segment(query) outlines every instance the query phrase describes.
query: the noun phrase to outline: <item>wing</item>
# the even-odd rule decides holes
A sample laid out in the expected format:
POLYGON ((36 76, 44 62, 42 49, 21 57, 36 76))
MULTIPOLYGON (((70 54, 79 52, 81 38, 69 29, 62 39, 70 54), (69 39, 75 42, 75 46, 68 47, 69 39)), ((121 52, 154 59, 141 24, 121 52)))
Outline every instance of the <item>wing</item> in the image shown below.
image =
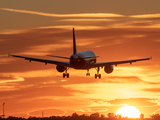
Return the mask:
POLYGON ((116 65, 117 66, 119 64, 123 64, 128 63, 132 64, 134 62, 140 61, 149 60, 153 58, 144 58, 142 59, 138 59, 130 60, 120 61, 106 62, 101 62, 93 64, 92 67, 101 67, 109 65, 116 65))
POLYGON ((54 64, 68 67, 72 67, 69 62, 61 61, 51 60, 45 59, 35 58, 22 56, 14 55, 9 54, 9 56, 17 57, 20 58, 24 58, 25 60, 29 60, 30 62, 33 61, 41 62, 46 64, 50 63, 48 64, 54 64))

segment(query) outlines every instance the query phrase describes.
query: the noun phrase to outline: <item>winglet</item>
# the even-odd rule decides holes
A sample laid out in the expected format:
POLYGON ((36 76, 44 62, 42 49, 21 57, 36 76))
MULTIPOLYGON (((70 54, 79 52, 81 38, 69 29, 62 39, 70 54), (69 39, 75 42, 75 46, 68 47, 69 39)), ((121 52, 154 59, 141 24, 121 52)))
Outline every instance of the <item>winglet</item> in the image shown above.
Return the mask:
POLYGON ((73 30, 73 54, 76 54, 77 53, 76 46, 75 34, 74 27, 73 30))

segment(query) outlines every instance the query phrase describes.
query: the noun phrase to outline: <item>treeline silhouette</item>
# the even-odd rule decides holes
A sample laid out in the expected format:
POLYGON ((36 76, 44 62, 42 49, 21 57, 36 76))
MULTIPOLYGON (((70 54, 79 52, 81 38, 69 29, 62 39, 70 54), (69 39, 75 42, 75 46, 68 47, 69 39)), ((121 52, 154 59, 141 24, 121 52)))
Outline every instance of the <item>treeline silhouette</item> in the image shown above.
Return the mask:
POLYGON ((108 113, 107 117, 104 115, 97 112, 98 113, 94 113, 89 116, 84 114, 82 115, 78 115, 77 113, 73 113, 72 116, 58 116, 42 117, 36 117, 30 116, 29 118, 25 118, 19 117, 9 116, 8 118, 4 118, 0 117, 0 120, 160 120, 160 114, 154 114, 149 117, 151 118, 144 118, 144 115, 142 114, 141 113, 140 118, 131 118, 123 117, 120 115, 114 115, 114 113, 108 113))

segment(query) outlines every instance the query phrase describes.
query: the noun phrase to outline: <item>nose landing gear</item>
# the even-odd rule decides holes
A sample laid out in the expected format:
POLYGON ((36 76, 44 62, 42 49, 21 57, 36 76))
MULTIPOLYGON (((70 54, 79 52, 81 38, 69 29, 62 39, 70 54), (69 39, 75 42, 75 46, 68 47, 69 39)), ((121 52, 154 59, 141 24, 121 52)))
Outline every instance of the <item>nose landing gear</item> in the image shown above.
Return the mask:
POLYGON ((87 69, 87 71, 86 76, 90 76, 89 69, 87 69))

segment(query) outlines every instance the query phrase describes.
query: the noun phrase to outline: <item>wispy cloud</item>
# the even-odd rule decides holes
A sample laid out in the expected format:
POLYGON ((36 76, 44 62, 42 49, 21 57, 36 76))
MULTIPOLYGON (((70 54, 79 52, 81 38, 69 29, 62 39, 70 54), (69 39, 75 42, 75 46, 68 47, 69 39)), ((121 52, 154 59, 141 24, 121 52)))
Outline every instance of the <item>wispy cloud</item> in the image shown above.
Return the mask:
POLYGON ((152 88, 147 88, 143 89, 144 91, 156 93, 160 93, 160 88, 154 88, 156 87, 152 88))
POLYGON ((15 77, 11 75, 1 74, 0 75, 0 84, 8 83, 15 82, 20 82, 25 80, 21 77, 15 77))
POLYGON ((108 102, 115 105, 122 104, 133 105, 137 105, 138 104, 142 106, 150 106, 157 105, 157 103, 155 101, 159 99, 144 98, 129 98, 127 99, 117 99, 109 101, 106 102, 108 102))
MULTIPOLYGON (((43 70, 31 71, 23 72, 9 73, 10 75, 19 76, 26 78, 30 78, 31 76, 31 78, 38 77, 46 77, 51 76, 54 74, 52 72, 54 71, 50 69, 46 69, 48 70, 43 70)), ((55 70, 54 72, 56 72, 55 70)), ((18 78, 17 76, 16 78, 18 78)))
POLYGON ((41 110, 34 111, 29 113, 29 115, 36 116, 40 116, 42 115, 38 113, 41 113, 43 111, 45 114, 45 116, 50 116, 57 115, 61 116, 65 114, 67 112, 62 110, 56 109, 43 109, 41 110))
POLYGON ((97 18, 106 17, 125 17, 123 15, 111 13, 88 13, 74 14, 61 14, 47 13, 34 11, 24 10, 13 9, 7 8, 0 8, 2 10, 13 12, 25 13, 38 15, 50 17, 99 17, 97 18))
POLYGON ((112 19, 64 19, 59 21, 77 21, 75 22, 81 21, 79 22, 90 21, 88 22, 92 21, 90 22, 96 22, 109 21, 116 21, 112 19))
POLYGON ((160 14, 144 14, 140 15, 132 15, 129 17, 136 18, 160 18, 160 14))
POLYGON ((13 82, 17 82, 24 81, 24 80, 25 79, 16 77, 16 80, 2 80, 1 79, 0 84, 5 83, 13 82))

